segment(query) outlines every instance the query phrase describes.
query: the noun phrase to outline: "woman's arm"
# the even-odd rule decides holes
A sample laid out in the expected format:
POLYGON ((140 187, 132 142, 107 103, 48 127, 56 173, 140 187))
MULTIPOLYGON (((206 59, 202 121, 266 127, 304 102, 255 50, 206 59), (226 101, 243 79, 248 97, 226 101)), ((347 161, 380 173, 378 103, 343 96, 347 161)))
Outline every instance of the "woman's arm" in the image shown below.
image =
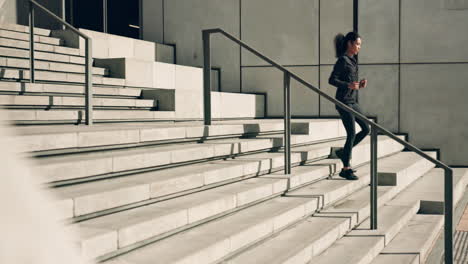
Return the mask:
POLYGON ((340 76, 343 72, 345 69, 345 64, 346 62, 341 58, 340 57, 334 66, 333 70, 329 78, 329 84, 334 86, 338 88, 339 89, 348 89, 348 82, 347 82, 340 80, 340 76))

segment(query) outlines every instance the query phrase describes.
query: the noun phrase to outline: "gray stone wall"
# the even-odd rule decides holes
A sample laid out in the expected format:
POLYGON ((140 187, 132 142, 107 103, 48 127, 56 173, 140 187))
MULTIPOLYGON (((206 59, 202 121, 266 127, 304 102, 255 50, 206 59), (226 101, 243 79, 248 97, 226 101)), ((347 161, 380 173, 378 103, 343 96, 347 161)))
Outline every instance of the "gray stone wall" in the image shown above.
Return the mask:
POLYGON ((12 0, 0 0, 0 23, 17 23, 17 2, 12 0))
POLYGON ((464 76, 468 73, 468 51, 466 47, 468 36, 465 32, 468 21, 468 9, 463 8, 463 1, 417 0, 359 0, 359 31, 363 38, 362 51, 360 55, 361 75, 369 80, 369 87, 362 97, 363 107, 367 114, 377 115, 380 123, 394 131, 409 133, 411 142, 422 148, 430 149, 432 148, 441 149, 441 159, 451 165, 468 165, 468 115, 465 111, 467 87, 464 76))

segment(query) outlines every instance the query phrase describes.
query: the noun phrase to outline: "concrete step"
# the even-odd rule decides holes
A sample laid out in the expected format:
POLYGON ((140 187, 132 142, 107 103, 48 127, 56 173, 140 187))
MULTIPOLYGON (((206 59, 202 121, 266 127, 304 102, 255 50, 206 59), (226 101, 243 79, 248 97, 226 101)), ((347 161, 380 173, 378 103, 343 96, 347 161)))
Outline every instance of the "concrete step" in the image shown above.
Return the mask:
MULTIPOLYGON (((24 33, 28 33, 31 31, 30 30, 29 26, 20 25, 18 24, 17 24, 4 23, 0 24, 0 29, 24 33)), ((47 29, 40 28, 38 27, 34 27, 34 31, 35 35, 48 36, 50 36, 51 30, 47 29)))
POLYGON ((260 239, 271 235, 314 212, 317 208, 316 198, 299 198, 295 199, 279 197, 251 207, 198 227, 173 236, 142 248, 137 249, 124 255, 119 256, 110 262, 117 261, 117 263, 148 263, 157 258, 159 263, 213 263, 224 256, 245 246, 251 244, 260 239))
MULTIPOLYGON (((361 178, 357 181, 345 181, 335 178, 304 187, 286 194, 287 197, 318 197, 320 206, 323 207, 336 201, 341 200, 330 207, 324 209, 311 219, 282 233, 277 236, 231 258, 227 263, 306 263, 312 259, 311 263, 344 263, 335 258, 347 253, 338 254, 334 251, 329 253, 323 253, 323 257, 311 258, 317 256, 345 234, 355 225, 364 221, 369 216, 369 189, 365 188, 355 193, 352 191, 364 187, 370 182, 369 175, 369 164, 358 169, 356 174, 361 178)), ((379 176, 392 174, 399 178, 414 172, 413 180, 422 175, 433 165, 426 164, 426 169, 419 165, 420 161, 408 157, 418 155, 408 152, 402 152, 379 160, 378 165, 379 176), (391 166, 399 160, 399 166, 392 170, 391 166), (418 165, 422 169, 419 171, 413 171, 418 165)), ((358 257, 369 258, 364 246, 368 244, 371 249, 376 249, 375 244, 383 243, 384 237, 394 235, 404 223, 394 224, 387 218, 380 225, 380 229, 373 234, 371 239, 365 238, 362 242, 362 250, 344 250, 358 257), (379 232, 385 233, 383 237, 379 237, 379 232)), ((407 219, 419 209, 418 204, 414 202, 412 206, 398 206, 379 209, 380 219, 389 215, 400 216, 400 220, 407 219)), ((379 204, 383 204, 399 193, 406 186, 412 182, 409 181, 399 181, 397 186, 379 186, 379 204)), ((339 252, 345 247, 349 246, 355 238, 346 239, 329 249, 339 252)), ((355 236, 362 235, 357 230, 355 236)), ((365 226, 369 223, 365 222, 361 226, 365 226)))
POLYGON ((370 263, 409 221, 417 212, 420 204, 416 203, 412 207, 406 206, 400 206, 384 205, 378 209, 378 217, 379 221, 377 230, 370 230, 370 223, 369 219, 335 242, 327 249, 322 253, 312 258, 308 263, 340 263, 344 262, 349 263, 359 263, 361 264, 370 263))
MULTIPOLYGON (((78 73, 85 74, 85 66, 81 65, 66 63, 57 62, 39 61, 35 61, 35 70, 42 70, 56 72, 63 72, 78 73)), ((0 58, 0 67, 6 67, 22 69, 29 69, 30 65, 29 59, 17 58, 0 58)), ((109 70, 103 68, 93 67, 93 74, 96 75, 106 76, 109 74, 109 70)))
MULTIPOLYGON (((390 202, 391 205, 401 205, 405 206, 416 202, 420 202, 420 213, 431 214, 443 214, 444 188, 444 170, 436 168, 432 169, 402 193, 402 195, 390 202)), ((468 184, 468 169, 464 168, 454 168, 454 186, 453 190, 454 200, 454 206, 460 200, 463 195, 465 188, 468 184)))
MULTIPOLYGON (((424 262, 443 225, 443 215, 427 215, 429 214, 416 215, 417 212, 426 213, 421 201, 417 199, 407 199, 405 205, 395 205, 395 200, 400 201, 409 195, 415 195, 412 191, 417 186, 421 189, 423 179, 432 174, 426 172, 423 176, 386 205, 382 207, 379 219, 379 229, 375 231, 369 230, 370 224, 368 220, 339 240, 320 256, 312 259, 310 263, 337 263, 345 258, 347 263, 373 263, 374 257, 378 258, 383 255, 399 255, 394 261, 404 261, 392 263, 412 263, 417 256, 420 264, 424 262), (352 254, 344 258, 338 257, 343 245, 347 252, 352 252, 352 254), (381 239, 368 244, 369 237, 380 237, 381 239), (400 255, 412 255, 414 256, 401 259, 400 255)), ((465 189, 467 183, 468 175, 466 175, 467 169, 463 169, 460 171, 456 171, 454 189, 465 189)), ((391 259, 387 256, 375 261, 384 263, 391 259)), ((438 188, 431 189, 443 195, 443 189, 439 184, 438 188)), ((430 192, 431 188, 424 188, 426 192, 430 192)), ((437 200, 432 200, 432 202, 437 202, 437 200)), ((439 214, 443 214, 442 210, 439 214)))
POLYGON ((150 146, 133 149, 128 149, 102 151, 93 153, 79 153, 62 157, 48 157, 40 159, 41 167, 43 169, 48 181, 55 181, 86 177, 96 175, 114 173, 123 171, 154 167, 191 161, 208 159, 218 157, 228 157, 249 151, 265 150, 275 147, 272 140, 264 139, 244 139, 240 142, 234 142, 226 141, 223 143, 219 142, 215 144, 209 143, 188 143, 169 146, 150 146), (238 147, 242 145, 242 149, 238 147))
POLYGON ((257 179, 247 180, 162 202, 89 220, 78 224, 82 235, 81 244, 82 254, 88 258, 94 258, 154 237, 188 225, 194 225, 207 219, 260 201, 282 193, 287 189, 287 180, 279 179, 257 179), (101 232, 92 232, 97 230, 101 232))
MULTIPOLYGON (((124 171, 156 167, 166 165, 213 158, 229 157, 248 152, 253 151, 267 150, 278 147, 272 139, 264 139, 246 138, 248 139, 231 140, 218 140, 214 144, 211 140, 204 143, 198 143, 180 144, 173 146, 148 146, 135 149, 105 150, 99 152, 89 153, 78 153, 64 157, 48 157, 40 159, 42 168, 47 180, 51 182, 65 180, 81 178, 104 174, 110 174, 124 171)), ((381 143, 389 149, 381 149, 382 153, 394 153, 400 150, 396 144, 387 144, 381 143)), ((307 156, 310 151, 316 152, 312 146, 311 150, 307 149, 299 149, 300 155, 307 156)), ((364 155, 359 163, 363 163, 368 157, 363 149, 364 155)))
MULTIPOLYGON (((35 43, 35 51, 40 52, 47 52, 59 54, 68 55, 80 56, 80 50, 76 48, 72 48, 63 46, 58 46, 49 44, 41 43, 35 43)), ((29 51, 29 41, 18 40, 5 38, 0 37, 0 46, 10 48, 20 49, 29 51)))
MULTIPOLYGON (((64 83, 85 83, 85 76, 84 74, 65 72, 56 72, 40 70, 35 70, 35 77, 37 81, 48 81, 64 83)), ((29 70, 15 69, 8 68, 0 69, 0 79, 29 80, 29 70)), ((93 84, 125 86, 125 79, 117 78, 104 77, 100 75, 93 75, 93 84)))
MULTIPOLYGON (((60 204, 67 217, 75 217, 113 208, 120 210, 116 207, 153 200, 157 198, 168 197, 190 191, 194 191, 209 188, 215 185, 267 173, 279 169, 283 166, 284 159, 282 153, 265 153, 244 156, 233 160, 218 161, 175 168, 136 174, 125 177, 114 178, 98 182, 92 182, 66 186, 55 189, 61 200, 60 204), (148 195, 142 192, 135 197, 134 190, 150 190, 148 195)), ((269 174, 262 177, 273 179, 284 179, 288 181, 288 189, 299 187, 312 182, 325 175, 332 174, 341 167, 341 163, 336 160, 325 160, 294 168, 291 175, 285 175, 281 172, 269 174)), ((331 144, 343 144, 338 142, 323 143, 316 147, 309 150, 309 155, 302 155, 298 152, 293 153, 292 162, 297 163, 307 161, 307 159, 315 159, 329 154, 331 144)), ((390 139, 384 138, 387 144, 394 144, 390 139)), ((381 157, 390 153, 380 152, 381 157)))
MULTIPOLYGON (((5 106, 33 106, 38 108, 60 106, 80 106, 84 107, 85 103, 85 98, 80 96, 71 96, 67 97, 63 96, 51 96, 29 95, 4 95, 0 94, 0 105, 5 106)), ((93 100, 93 107, 130 107, 137 108, 135 107, 153 108, 157 106, 157 104, 154 100, 136 99, 108 98, 95 97, 93 100)))
MULTIPOLYGON (((419 214, 414 216, 409 222, 385 247, 382 251, 371 263, 381 264, 390 263, 401 263, 403 264, 424 263, 443 226, 443 196, 444 192, 443 183, 443 170, 439 169, 432 169, 408 188, 402 192, 402 194, 388 203, 392 206, 404 206, 415 202, 419 204, 419 214)), ((463 196, 463 192, 468 184, 468 169, 464 168, 454 168, 454 207, 463 196)))
POLYGON ((96 125, 91 127, 85 126, 52 126, 30 127, 18 127, 17 130, 21 137, 21 141, 24 147, 24 151, 42 151, 60 149, 80 148, 80 149, 93 147, 114 145, 131 144, 142 144, 151 142, 175 140, 191 140, 216 137, 254 135, 260 133, 276 133, 281 132, 283 128, 283 124, 282 120, 240 120, 236 121, 216 121, 210 126, 206 126, 201 122, 166 124, 149 123, 143 124, 135 124, 130 126, 127 124, 116 124, 96 125))
MULTIPOLYGON (((289 216, 285 215, 284 218, 288 217, 296 220, 288 220, 286 225, 284 224, 278 225, 281 227, 266 230, 260 227, 261 223, 273 223, 275 227, 274 219, 275 215, 271 215, 265 214, 262 208, 267 207, 272 200, 255 206, 206 224, 149 245, 145 247, 137 249, 127 254, 117 257, 117 260, 130 263, 145 263, 149 260, 150 256, 155 257, 163 263, 217 263, 227 257, 266 238, 271 236, 308 215, 314 212, 312 210, 303 215, 302 211, 295 217, 291 217, 295 214, 290 211, 289 216), (168 251, 169 248, 176 248, 175 245, 179 245, 176 255, 168 251), (252 221, 247 221, 241 217, 248 214, 252 221), (191 241, 194 243, 180 243, 183 241, 191 241)), ((329 205, 329 203, 322 204, 319 196, 295 196, 287 194, 285 196, 275 199, 285 204, 304 199, 313 205, 313 209, 319 209, 329 205)), ((354 184, 352 188, 346 189, 350 194, 361 188, 364 183, 369 181, 368 176, 356 181, 362 184, 354 184)), ((328 180, 322 180, 302 188, 313 188, 328 180)), ((347 184, 351 181, 341 180, 334 178, 334 180, 343 184, 347 184)), ((250 260, 257 264, 258 259, 250 258, 250 260)), ((334 192, 334 189, 330 189, 326 192, 334 192)), ((332 204, 333 200, 326 200, 332 204)))
MULTIPOLYGON (((0 81, 0 91, 9 92, 32 93, 47 93, 70 94, 78 94, 83 95, 85 92, 85 87, 82 85, 65 84, 37 83, 26 83, 14 82, 0 81)), ((113 96, 138 97, 141 95, 142 88, 120 87, 106 87, 95 85, 93 85, 94 94, 97 95, 113 96)))
MULTIPOLYGON (((66 186, 54 189, 60 199, 67 217, 76 217, 129 204, 185 192, 185 191, 201 189, 225 182, 264 174, 281 168, 284 164, 284 153, 263 153, 238 157, 238 158, 161 170, 135 174, 125 177, 120 177, 97 182, 92 182, 66 186), (150 190, 149 194, 135 196, 134 194, 137 189, 150 190)), ((332 174, 341 168, 341 162, 334 159, 311 163, 306 166, 295 167, 290 175, 284 175, 281 171, 263 176, 264 178, 288 180, 288 189, 300 187, 305 184, 310 183, 325 175, 332 174)), ((330 154, 330 146, 344 143, 340 141, 318 144, 307 151, 309 155, 301 155, 306 151, 300 152, 293 151, 292 162, 296 164, 311 159, 321 158, 330 154)), ((380 138, 387 144, 394 144, 389 138, 380 138)), ((390 153, 380 152, 381 157, 390 153)), ((356 146, 364 148, 369 145, 356 146)))
MULTIPOLYGON (((49 123, 70 123, 74 124, 84 122, 84 110, 61 110, 57 109, 47 110, 37 110, 33 109, 29 110, 10 110, 5 110, 9 119, 14 122, 22 124, 30 122, 39 122, 41 121, 49 123)), ((94 110, 93 112, 94 118, 96 122, 129 121, 145 121, 168 120, 174 120, 175 116, 175 112, 171 111, 159 111, 137 110, 94 110)))
MULTIPOLYGON (((0 29, 0 37, 18 40, 29 41, 29 33, 23 32, 15 31, 0 29)), ((64 42, 60 39, 42 35, 35 35, 34 37, 34 41, 40 43, 42 43, 54 45, 60 45, 64 42)))
MULTIPOLYGON (((35 61, 49 61, 67 63, 78 64, 85 65, 85 58, 81 56, 69 55, 62 54, 58 53, 45 52, 41 51, 37 51, 35 54, 35 61)), ((0 57, 24 58, 28 59, 30 57, 29 50, 13 48, 5 47, 0 47, 0 57)), ((0 33, 1 35, 1 30, 0 33)))
POLYGON ((424 263, 443 226, 444 220, 444 215, 433 215, 417 214, 409 222, 381 252, 371 263, 415 263, 415 258, 418 260, 416 263, 424 263), (407 259, 400 259, 402 255, 406 255, 407 259), (397 260, 400 262, 395 262, 397 260))

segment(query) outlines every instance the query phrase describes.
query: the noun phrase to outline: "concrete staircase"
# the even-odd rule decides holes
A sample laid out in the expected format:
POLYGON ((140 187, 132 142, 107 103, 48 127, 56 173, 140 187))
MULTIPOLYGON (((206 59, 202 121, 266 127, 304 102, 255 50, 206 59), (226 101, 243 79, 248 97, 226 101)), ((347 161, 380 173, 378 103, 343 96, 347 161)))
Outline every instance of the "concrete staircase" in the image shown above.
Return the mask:
MULTIPOLYGON (((58 38, 50 37, 52 31, 43 29, 36 30, 35 40, 36 58, 35 62, 37 83, 33 84, 28 83, 29 77, 29 41, 28 27, 17 25, 0 25, 0 106, 8 110, 10 119, 19 124, 79 123, 83 119, 84 99, 85 58, 83 51, 77 48, 66 47, 64 41, 58 38)), ((169 111, 158 111, 158 100, 140 98, 142 88, 130 87, 125 87, 125 79, 108 77, 112 74, 109 69, 94 67, 93 70, 95 119, 99 122, 126 120, 133 120, 144 121, 174 117, 174 113, 169 111)))
MULTIPOLYGON (((370 141, 366 139, 353 149, 353 163, 360 180, 348 181, 336 176, 343 164, 333 155, 336 149, 343 146, 346 133, 339 119, 292 119, 292 174, 283 174, 283 121, 276 119, 245 119, 216 121, 209 127, 194 119, 182 122, 174 111, 157 111, 160 102, 139 98, 143 90, 158 87, 127 87, 126 79, 108 78, 112 71, 106 68, 95 68, 95 117, 99 123, 92 127, 68 125, 79 121, 84 103, 83 68, 83 50, 60 46, 67 44, 64 40, 50 37, 51 31, 36 29, 37 50, 45 54, 38 57, 38 84, 28 84, 28 56, 27 27, 3 24, 0 28, 0 103, 10 114, 10 120, 16 122, 21 151, 35 160, 43 182, 57 198, 56 205, 64 212, 61 219, 82 236, 78 244, 84 258, 111 264, 178 263, 423 263, 443 226, 443 172, 414 153, 405 151, 401 145, 385 136, 378 136, 379 208, 379 230, 369 231, 370 141)), ((456 205, 468 183, 468 169, 455 169, 454 193, 456 205)))

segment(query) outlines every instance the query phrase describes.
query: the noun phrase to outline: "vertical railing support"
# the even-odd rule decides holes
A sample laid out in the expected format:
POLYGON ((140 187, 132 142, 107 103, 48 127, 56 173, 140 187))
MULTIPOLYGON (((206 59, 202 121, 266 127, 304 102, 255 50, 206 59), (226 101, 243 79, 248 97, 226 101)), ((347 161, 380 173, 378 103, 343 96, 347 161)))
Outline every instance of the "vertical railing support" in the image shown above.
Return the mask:
POLYGON ((210 32, 204 30, 202 34, 203 42, 203 53, 204 61, 203 74, 204 92, 203 96, 204 100, 204 125, 211 125, 211 71, 210 36, 210 32))
POLYGON ((34 27, 35 23, 34 18, 34 8, 33 4, 29 1, 29 26, 30 54, 30 69, 29 74, 30 82, 33 83, 35 82, 35 62, 34 33, 34 27))
POLYGON ((371 156, 370 158, 371 162, 371 166, 370 171, 371 169, 370 203, 370 218, 371 222, 370 229, 375 231, 377 228, 377 192, 378 178, 377 173, 378 175, 377 168, 377 139, 378 131, 376 127, 372 125, 371 130, 371 156))
POLYGON ((444 231, 445 253, 444 257, 445 259, 445 264, 453 264, 453 171, 450 169, 445 169, 444 178, 444 231))
POLYGON ((93 76, 92 45, 92 40, 88 37, 85 41, 85 111, 86 125, 93 125, 93 76))
POLYGON ((291 174, 291 106, 291 102, 290 79, 291 81, 290 73, 286 72, 284 74, 284 160, 285 174, 291 174))
POLYGON ((108 33, 108 2, 107 0, 103 0, 103 31, 104 33, 108 33))
MULTIPOLYGON (((61 18, 64 20, 62 21, 66 21, 67 17, 66 16, 66 0, 62 0, 61 3, 61 18)), ((64 30, 66 30, 66 27, 63 23, 62 28, 64 30)))

